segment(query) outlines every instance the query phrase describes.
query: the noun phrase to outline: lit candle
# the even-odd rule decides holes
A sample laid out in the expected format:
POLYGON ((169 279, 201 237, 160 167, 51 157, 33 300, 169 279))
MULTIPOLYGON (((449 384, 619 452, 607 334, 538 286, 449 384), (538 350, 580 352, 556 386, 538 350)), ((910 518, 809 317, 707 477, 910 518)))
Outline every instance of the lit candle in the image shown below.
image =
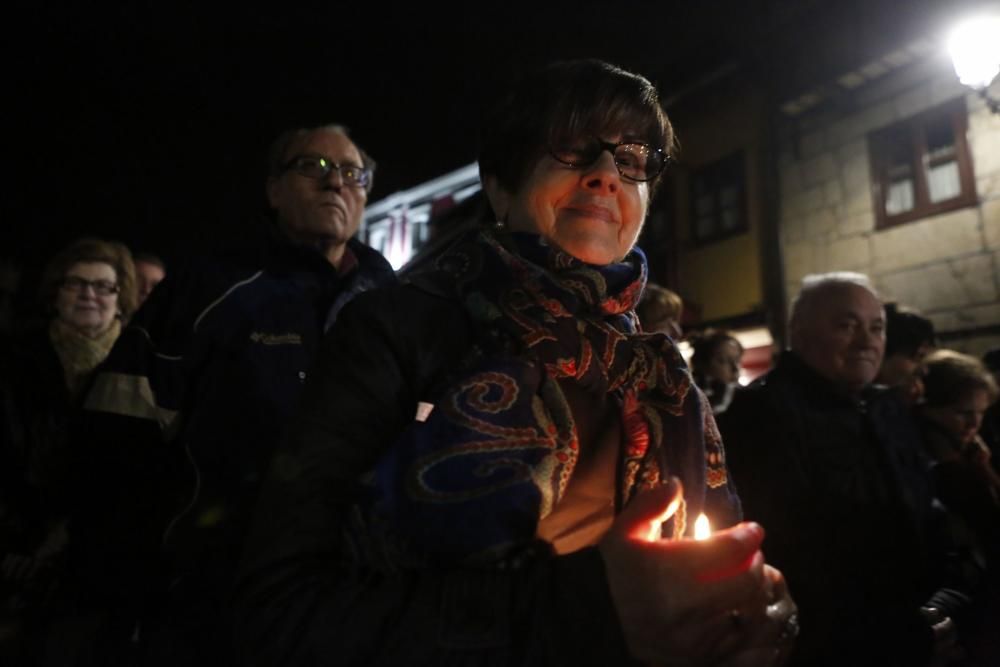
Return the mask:
POLYGON ((652 520, 649 525, 649 531, 646 539, 651 542, 658 542, 663 539, 662 532, 662 525, 674 515, 681 506, 682 499, 679 494, 674 494, 660 516, 652 520))
POLYGON ((694 540, 706 540, 711 534, 710 522, 704 513, 700 513, 694 524, 694 540))

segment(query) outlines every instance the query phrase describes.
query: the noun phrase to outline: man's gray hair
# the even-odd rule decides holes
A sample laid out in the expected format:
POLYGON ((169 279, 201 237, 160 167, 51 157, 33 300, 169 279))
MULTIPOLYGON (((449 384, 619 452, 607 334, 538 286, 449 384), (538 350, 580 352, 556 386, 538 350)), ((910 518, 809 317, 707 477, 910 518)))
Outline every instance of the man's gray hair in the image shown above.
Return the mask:
POLYGON ((792 304, 789 324, 792 329, 807 315, 819 296, 831 289, 850 285, 859 286, 867 290, 878 300, 879 296, 869 277, 862 273, 842 271, 835 271, 826 273, 806 275, 802 280, 802 285, 798 294, 792 304))

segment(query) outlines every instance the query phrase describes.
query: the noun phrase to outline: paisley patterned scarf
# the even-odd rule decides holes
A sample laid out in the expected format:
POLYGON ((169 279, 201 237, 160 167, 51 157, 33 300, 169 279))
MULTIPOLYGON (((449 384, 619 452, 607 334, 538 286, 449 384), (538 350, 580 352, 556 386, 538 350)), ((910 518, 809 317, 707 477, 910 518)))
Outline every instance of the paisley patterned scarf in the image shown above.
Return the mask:
MULTIPOLYGON (((622 262, 606 266, 588 265, 532 235, 477 232, 465 237, 438 260, 438 269, 444 272, 478 331, 476 347, 425 422, 416 422, 388 451, 375 470, 374 518, 394 535, 394 551, 407 552, 406 563, 496 562, 534 540, 537 524, 560 501, 573 474, 581 445, 570 408, 557 380, 578 382, 587 392, 609 394, 621 410, 623 437, 616 503, 620 508, 640 490, 660 484, 666 474, 678 475, 685 484, 687 507, 702 507, 705 487, 728 490, 721 445, 701 393, 694 389, 685 361, 667 335, 637 333, 634 309, 647 279, 646 257, 636 248, 622 262)), ((666 530, 678 536, 686 529, 683 510, 666 530)), ((726 496, 721 503, 732 512, 736 498, 726 496)))

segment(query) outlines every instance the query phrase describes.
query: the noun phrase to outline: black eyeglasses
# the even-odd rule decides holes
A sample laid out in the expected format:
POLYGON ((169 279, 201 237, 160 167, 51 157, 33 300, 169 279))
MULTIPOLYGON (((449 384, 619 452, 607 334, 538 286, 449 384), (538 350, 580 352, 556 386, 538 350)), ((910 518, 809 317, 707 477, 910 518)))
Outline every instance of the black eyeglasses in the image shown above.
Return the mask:
POLYGON ((339 165, 326 158, 318 156, 297 156, 289 161, 284 167, 284 171, 293 170, 298 174, 306 177, 318 180, 326 178, 332 171, 336 170, 346 185, 365 187, 370 183, 372 173, 370 169, 350 164, 339 165))
POLYGON ((642 142, 626 142, 612 143, 603 141, 594 137, 555 144, 550 147, 550 154, 560 163, 576 168, 585 168, 597 161, 603 151, 611 152, 615 164, 621 176, 631 181, 642 182, 653 180, 662 172, 670 158, 663 150, 642 142))
POLYGON ((120 292, 120 288, 117 284, 111 281, 101 280, 90 281, 76 276, 67 276, 62 283, 62 287, 68 290, 78 292, 83 292, 88 286, 92 288, 96 295, 107 296, 120 292))

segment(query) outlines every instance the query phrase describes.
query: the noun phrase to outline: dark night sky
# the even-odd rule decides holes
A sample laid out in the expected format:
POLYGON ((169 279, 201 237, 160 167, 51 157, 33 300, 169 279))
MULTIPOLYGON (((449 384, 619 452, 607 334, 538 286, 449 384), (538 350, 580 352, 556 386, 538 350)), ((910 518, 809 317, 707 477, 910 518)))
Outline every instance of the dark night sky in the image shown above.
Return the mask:
POLYGON ((268 140, 284 125, 334 120, 345 124, 380 163, 373 200, 459 167, 475 159, 475 124, 482 101, 522 67, 558 57, 597 56, 646 72, 669 53, 685 2, 542 3, 458 5, 450 11, 361 1, 290 8, 207 10, 208 2, 186 10, 175 3, 131 3, 117 10, 55 5, 8 10, 5 41, 8 94, 8 177, 3 212, 2 254, 17 253, 29 261, 46 257, 59 245, 85 232, 114 237, 137 247, 175 254, 223 222, 238 224, 262 205, 263 157, 268 140))
MULTIPOLYGON (((4 65, 5 169, 0 255, 17 255, 28 265, 43 261, 59 246, 85 233, 121 239, 136 249, 157 250, 171 259, 219 229, 225 238, 263 208, 264 152, 274 134, 285 127, 334 121, 344 123, 379 163, 372 201, 462 166, 475 159, 475 129, 482 104, 525 68, 557 58, 599 57, 645 74, 668 96, 728 59, 755 57, 764 35, 787 35, 800 46, 823 36, 821 11, 854 16, 860 32, 875 34, 902 21, 897 0, 667 0, 473 2, 446 8, 426 3, 343 2, 270 4, 266 10, 237 4, 137 1, 96 9, 87 3, 60 0, 6 5, 1 16, 0 48, 4 65), (814 36, 799 30, 804 21, 818 27, 814 36), (881 6, 885 21, 872 20, 881 6)), ((809 66, 810 58, 785 58, 792 67, 809 66)), ((904 0, 905 6, 935 5, 935 0, 904 0)))

